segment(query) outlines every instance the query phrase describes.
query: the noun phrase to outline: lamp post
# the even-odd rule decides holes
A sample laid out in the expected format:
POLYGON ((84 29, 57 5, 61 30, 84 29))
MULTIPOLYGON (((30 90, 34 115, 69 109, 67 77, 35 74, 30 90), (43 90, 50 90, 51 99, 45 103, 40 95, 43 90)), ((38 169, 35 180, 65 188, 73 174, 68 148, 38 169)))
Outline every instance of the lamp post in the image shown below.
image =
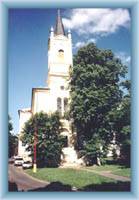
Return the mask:
POLYGON ((37 131, 36 120, 36 118, 34 122, 35 122, 34 138, 34 155, 33 168, 33 172, 36 173, 37 171, 37 147, 36 149, 37 143, 37 131))

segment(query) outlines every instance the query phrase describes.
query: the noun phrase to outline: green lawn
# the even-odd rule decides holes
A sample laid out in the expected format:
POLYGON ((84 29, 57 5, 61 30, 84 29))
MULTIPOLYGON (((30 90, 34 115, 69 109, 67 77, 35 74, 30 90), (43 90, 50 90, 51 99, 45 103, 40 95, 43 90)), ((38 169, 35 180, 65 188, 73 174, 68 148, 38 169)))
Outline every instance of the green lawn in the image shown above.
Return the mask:
POLYGON ((123 168, 125 169, 121 169, 111 172, 114 174, 122 176, 129 177, 130 179, 131 175, 131 169, 129 168, 123 168))
POLYGON ((116 181, 96 174, 92 172, 85 171, 73 169, 52 168, 51 168, 41 168, 43 169, 38 169, 37 173, 33 173, 31 169, 26 170, 27 173, 32 176, 41 180, 47 181, 50 182, 60 182, 63 184, 69 185, 73 187, 73 186, 77 188, 82 188, 88 185, 93 185, 91 184, 99 185, 103 183, 116 183, 116 181))
POLYGON ((119 165, 111 165, 113 164, 109 165, 95 166, 86 167, 84 168, 90 169, 96 171, 114 171, 118 169, 121 169, 121 166, 119 165))
POLYGON ((110 164, 112 165, 97 166, 85 167, 86 168, 95 172, 95 171, 99 172, 100 171, 107 171, 113 174, 119 175, 121 176, 130 177, 131 175, 131 170, 130 168, 126 168, 120 165, 114 165, 110 164))
MULTIPOLYGON (((33 173, 32 169, 25 170, 25 172, 34 177, 38 179, 43 180, 47 182, 50 182, 50 186, 54 184, 60 184, 64 185, 62 187, 66 186, 75 187, 79 190, 84 191, 130 191, 130 182, 122 182, 118 181, 108 178, 102 176, 95 173, 95 171, 111 171, 111 173, 129 177, 130 175, 130 169, 128 168, 123 168, 119 165, 105 165, 103 166, 84 167, 81 169, 61 168, 45 168, 39 169, 38 168, 37 173, 33 173), (88 169, 92 171, 88 171, 85 169, 88 169)), ((52 190, 55 191, 55 189, 52 190)))

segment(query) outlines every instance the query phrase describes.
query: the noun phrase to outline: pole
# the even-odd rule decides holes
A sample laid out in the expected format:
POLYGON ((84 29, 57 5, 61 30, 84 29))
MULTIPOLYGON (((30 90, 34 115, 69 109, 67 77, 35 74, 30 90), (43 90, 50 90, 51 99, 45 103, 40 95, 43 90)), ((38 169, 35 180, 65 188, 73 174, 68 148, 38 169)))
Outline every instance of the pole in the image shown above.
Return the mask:
POLYGON ((33 172, 36 173, 37 171, 37 154, 36 156, 37 152, 36 149, 37 151, 36 147, 37 143, 37 130, 36 123, 35 121, 35 126, 34 139, 34 157, 33 168, 33 172))

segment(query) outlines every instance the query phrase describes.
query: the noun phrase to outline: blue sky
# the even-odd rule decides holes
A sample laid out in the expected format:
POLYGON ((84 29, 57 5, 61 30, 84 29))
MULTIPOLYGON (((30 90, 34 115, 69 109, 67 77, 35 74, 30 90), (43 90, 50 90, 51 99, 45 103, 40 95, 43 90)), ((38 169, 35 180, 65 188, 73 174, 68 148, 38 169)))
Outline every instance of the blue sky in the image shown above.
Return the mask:
MULTIPOLYGON (((15 134, 18 133, 19 125, 18 110, 24 108, 29 108, 31 105, 31 93, 33 87, 46 87, 47 69, 47 47, 50 27, 55 25, 57 13, 57 9, 10 9, 9 12, 8 37, 8 68, 9 90, 9 113, 12 119, 15 134)), ((131 21, 130 10, 118 8, 116 9, 104 8, 106 9, 61 9, 61 13, 66 33, 71 28, 73 43, 73 55, 82 46, 90 42, 95 42, 99 48, 110 49, 114 52, 117 57, 121 58, 122 62, 128 66, 128 71, 127 78, 130 78, 131 49, 131 21)))

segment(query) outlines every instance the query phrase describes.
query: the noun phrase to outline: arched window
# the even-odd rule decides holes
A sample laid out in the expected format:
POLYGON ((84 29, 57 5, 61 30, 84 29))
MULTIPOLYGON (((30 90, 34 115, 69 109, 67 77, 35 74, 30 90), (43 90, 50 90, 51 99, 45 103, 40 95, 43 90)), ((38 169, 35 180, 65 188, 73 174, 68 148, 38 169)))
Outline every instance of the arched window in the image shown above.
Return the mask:
POLYGON ((62 111, 62 105, 61 98, 59 96, 57 99, 57 110, 60 114, 62 111))
POLYGON ((60 59, 64 59, 64 50, 60 49, 58 52, 59 56, 60 59))
POLYGON ((60 86, 61 90, 64 90, 64 86, 60 86))
POLYGON ((68 98, 64 98, 64 111, 65 113, 68 109, 68 98))
POLYGON ((65 50, 61 49, 60 48, 59 53, 64 53, 64 51, 65 50))

